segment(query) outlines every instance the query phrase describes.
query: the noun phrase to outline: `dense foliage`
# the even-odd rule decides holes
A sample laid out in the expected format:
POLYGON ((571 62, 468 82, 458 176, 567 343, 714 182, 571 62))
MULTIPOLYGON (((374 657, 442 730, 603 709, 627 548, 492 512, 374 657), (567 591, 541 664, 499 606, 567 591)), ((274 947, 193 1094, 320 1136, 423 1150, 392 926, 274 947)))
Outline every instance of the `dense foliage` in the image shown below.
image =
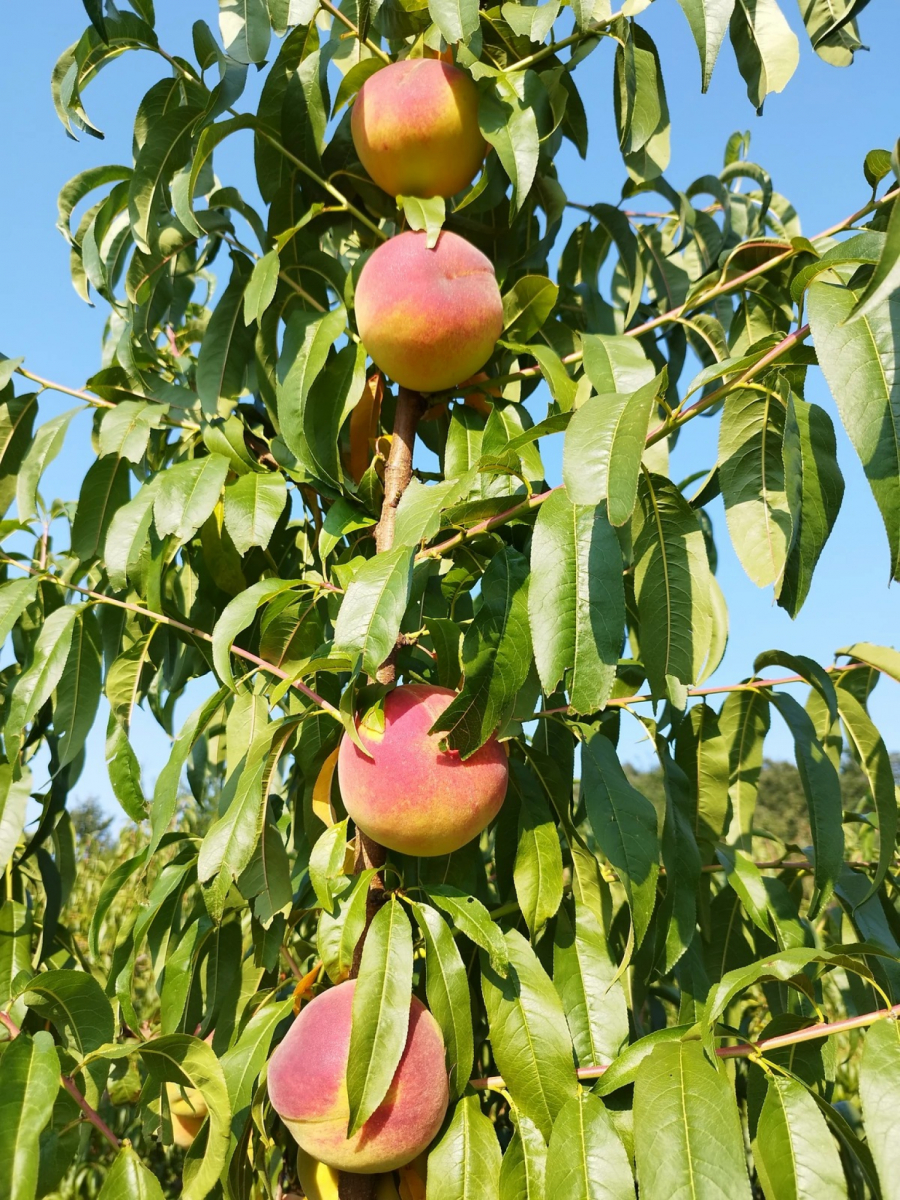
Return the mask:
MULTIPOLYGON (((0 1193, 22 1200, 45 1196, 234 1198, 373 1195, 363 1177, 311 1173, 268 1100, 265 1065, 303 1001, 356 973, 370 1003, 354 1010, 348 1099, 357 1117, 380 1104, 405 1042, 411 990, 425 1000, 444 1032, 452 1105, 430 1153, 378 1182, 379 1197, 503 1200, 663 1197, 900 1197, 900 1004, 900 893, 895 766, 866 709, 872 688, 900 682, 900 653, 859 640, 828 664, 764 647, 741 683, 711 684, 729 633, 708 503, 721 494, 733 545, 750 579, 798 614, 844 497, 833 424, 839 416, 860 459, 886 527, 891 577, 900 579, 900 164, 897 151, 874 149, 860 166, 860 209, 813 237, 736 134, 723 164, 679 191, 666 180, 670 139, 661 54, 636 20, 647 1, 479 5, 476 0, 219 0, 220 41, 203 19, 193 25, 194 62, 172 56, 156 40, 152 0, 83 0, 91 24, 53 71, 53 101, 68 132, 96 136, 83 96, 97 72, 131 51, 159 55, 163 72, 135 113, 133 165, 88 169, 58 197, 77 292, 109 304, 99 369, 81 390, 45 380, 20 358, 0 360, 2 718, 0 970, 0 1193), (335 770, 340 738, 358 739, 357 718, 377 727, 386 691, 397 681, 441 684, 458 692, 437 730, 466 761, 496 733, 509 752, 509 788, 497 821, 465 848, 439 857, 384 856, 348 821, 335 770), (366 258, 404 227, 436 236, 443 225, 488 255, 502 290, 504 331, 482 378, 423 400, 381 376, 359 339, 353 298, 366 258), (479 180, 449 202, 387 196, 364 175, 349 132, 353 97, 390 60, 441 54, 475 79, 488 154, 479 180), (557 241, 568 199, 553 162, 564 138, 589 153, 576 67, 593 52, 610 73, 624 165, 622 193, 597 198, 563 246, 557 241), (115 847, 68 810, 103 695, 109 781, 131 825, 115 847), (773 709, 791 728, 804 811, 783 824, 765 788, 764 745, 773 709), (49 500, 41 480, 84 406, 94 409, 93 451, 77 499, 49 500), (667 452, 699 416, 719 422, 719 458, 698 478, 671 479, 667 452), (174 739, 149 795, 129 734, 139 704, 174 739), (234 136, 254 157, 261 209, 214 173, 217 146, 234 136), (638 722, 659 755, 653 776, 627 774, 616 752, 622 722, 638 722), (209 1115, 182 1160, 174 1106, 189 1087, 209 1115), (540 440, 564 433, 562 486, 548 487, 540 440), (248 69, 266 71, 257 112, 238 111, 248 69), (822 368, 835 412, 804 398, 807 372, 822 368), (412 479, 397 474, 403 444, 416 440, 412 479)), ((680 0, 698 45, 704 88, 728 32, 753 105, 789 83, 800 49, 775 0, 680 0)), ((864 0, 801 4, 813 50, 837 67, 852 63, 864 0)))

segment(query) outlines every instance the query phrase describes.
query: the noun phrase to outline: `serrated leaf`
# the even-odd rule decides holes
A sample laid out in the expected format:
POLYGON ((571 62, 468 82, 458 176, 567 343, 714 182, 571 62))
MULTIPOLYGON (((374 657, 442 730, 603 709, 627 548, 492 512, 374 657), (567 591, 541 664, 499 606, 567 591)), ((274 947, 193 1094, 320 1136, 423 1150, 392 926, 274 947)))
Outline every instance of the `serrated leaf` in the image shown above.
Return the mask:
POLYGON ((36 516, 37 491, 43 471, 56 457, 61 449, 72 418, 83 410, 79 407, 68 411, 48 421, 38 429, 22 462, 16 482, 16 492, 19 520, 24 523, 36 516))
POLYGON ((514 1121, 514 1134, 503 1155, 499 1181, 499 1200, 545 1200, 547 1146, 537 1126, 523 1114, 512 1112, 511 1117, 514 1121))
POLYGON ((196 368, 196 388, 205 414, 213 417, 219 414, 219 401, 234 399, 243 392, 246 369, 253 355, 254 331, 247 327, 244 318, 245 297, 251 278, 250 262, 245 255, 233 251, 231 277, 209 320, 201 345, 196 368))
POLYGON ((575 412, 566 431, 563 454, 563 477, 567 492, 573 503, 581 505, 606 503, 610 522, 621 527, 634 511, 640 469, 653 407, 662 383, 659 376, 632 393, 599 395, 591 398, 575 412))
POLYGON ((799 42, 775 0, 736 0, 730 24, 730 35, 741 74, 747 86, 748 97, 756 109, 760 112, 767 95, 773 92, 781 92, 792 76, 799 62, 799 42))
POLYGON ((734 6, 735 0, 678 0, 688 20, 700 56, 702 91, 707 91, 716 61, 727 30, 734 6))
POLYGON ((573 1065, 572 1048, 560 1000, 551 982, 530 946, 518 932, 510 931, 505 935, 511 968, 505 980, 485 963, 482 970, 482 990, 489 1023, 494 1058, 516 1107, 536 1124, 545 1138, 549 1137, 553 1122, 566 1102, 577 1095, 578 1085, 573 1065))
POLYGON ((868 1145, 875 1161, 884 1200, 897 1200, 900 1195, 900 1092, 900 1033, 897 1021, 885 1020, 872 1025, 866 1033, 860 1068, 859 1087, 868 1145))
POLYGON ((133 499, 119 508, 112 517, 107 533, 104 551, 104 562, 111 586, 119 592, 128 587, 128 571, 135 566, 148 536, 153 516, 153 506, 164 475, 160 472, 141 488, 133 499))
POLYGON ((656 1046, 639 1067, 635 1087, 635 1154, 641 1196, 651 1200, 678 1195, 705 1200, 750 1197, 740 1120, 731 1082, 707 1061, 699 1042, 665 1042, 656 1046))
POLYGON ((240 63, 264 63, 269 46, 271 27, 265 0, 219 0, 219 25, 226 54, 240 63))
POLYGON ((0 870, 5 870, 17 846, 25 828, 26 812, 31 786, 31 776, 27 771, 18 779, 14 779, 12 766, 5 762, 0 762, 0 870))
POLYGON ((156 528, 161 537, 173 535, 179 544, 191 539, 212 513, 219 500, 230 467, 229 460, 221 454, 211 454, 202 458, 181 462, 167 468, 157 489, 153 507, 156 528))
POLYGON ((637 338, 606 334, 585 334, 582 338, 584 368, 595 392, 601 395, 619 394, 632 394, 651 381, 656 373, 637 338))
POLYGON ((554 1200, 630 1200, 634 1195, 634 1182, 627 1154, 601 1098, 589 1093, 583 1093, 564 1106, 555 1120, 549 1143, 547 1159, 547 1175, 552 1181, 554 1200))
POLYGON ((71 545, 72 553, 83 563, 96 557, 104 545, 108 530, 115 514, 130 499, 130 471, 126 459, 111 456, 98 459, 89 467, 82 484, 72 531, 71 545))
POLYGON ((60 1084, 60 1065, 52 1035, 44 1030, 31 1037, 24 1033, 7 1045, 2 1056, 4 1084, 0 1098, 0 1187, 3 1195, 12 1200, 34 1200, 38 1181, 39 1141, 41 1133, 50 1120, 60 1084))
POLYGON ((450 1085, 451 1102, 459 1097, 467 1086, 473 1063, 473 1032, 468 977, 457 946, 447 923, 434 909, 424 904, 415 904, 413 910, 425 941, 425 982, 429 1009, 437 1021, 443 1034, 450 1085))
MULTIPOLYGON (((282 438, 301 464, 313 468, 318 460, 308 450, 309 432, 317 415, 308 411, 311 389, 325 367, 331 346, 344 330, 347 318, 345 309, 340 305, 326 314, 296 309, 287 321, 282 352, 278 361, 278 379, 277 402, 282 438)), ((351 346, 344 348, 351 350, 355 370, 356 356, 351 346)), ((354 401, 358 398, 362 385, 360 380, 360 388, 354 392, 354 401)))
POLYGON ((492 920, 484 905, 475 897, 446 884, 431 884, 426 886, 426 893, 435 905, 449 916, 455 928, 484 950, 488 955, 492 969, 502 976, 506 974, 509 962, 508 950, 502 932, 492 920))
POLYGON ((447 1129, 429 1154, 427 1200, 499 1200, 499 1178, 501 1166, 501 1151, 493 1123, 482 1113, 478 1096, 471 1094, 459 1100, 447 1129))
POLYGON ((56 688, 65 667, 72 639, 74 624, 84 604, 62 605, 49 615, 40 630, 29 667, 17 678, 9 705, 4 734, 7 757, 12 761, 18 753, 24 728, 31 722, 56 688))
POLYGON ((753 1145, 754 1160, 766 1200, 797 1200, 814 1196, 819 1200, 845 1200, 847 1189, 839 1154, 824 1119, 804 1086, 794 1080, 770 1075, 753 1145))
POLYGON ((426 199, 397 195, 397 204, 404 214, 411 230, 427 232, 426 245, 430 249, 436 245, 445 220, 446 210, 444 197, 437 196, 426 199))
POLYGON ((272 249, 255 263, 250 279, 245 288, 243 299, 245 324, 249 325, 254 321, 260 321, 264 313, 274 298, 278 283, 280 264, 278 249, 272 249))
POLYGON ((231 664, 231 648, 239 634, 253 622, 260 607, 281 593, 289 590, 297 585, 297 581, 270 578, 257 581, 234 598, 224 609, 213 630, 213 662, 217 673, 222 681, 233 690, 236 686, 231 664))
POLYGON ((555 307, 559 290, 556 284, 546 277, 539 275, 526 275, 517 281, 511 290, 503 296, 503 326, 514 339, 527 342, 540 330, 555 307))
POLYGON ((357 571, 346 591, 335 625, 334 647, 336 652, 348 655, 352 661, 361 661, 362 672, 373 676, 394 648, 410 593, 414 553, 412 547, 401 547, 370 558, 357 571))
POLYGON ((11 396, 0 405, 0 518, 5 515, 16 494, 18 476, 31 445, 33 424, 37 413, 37 393, 11 396))
POLYGON ((86 608, 75 626, 66 662, 57 687, 53 715, 53 726, 60 738, 58 751, 60 767, 75 759, 82 750, 95 719, 102 690, 102 649, 95 614, 86 608))
POLYGON ((610 956, 605 932, 597 915, 585 904, 575 902, 573 922, 568 908, 563 907, 558 914, 554 934, 553 981, 562 1001, 579 1066, 606 1065, 616 1058, 628 1041, 628 1015, 624 990, 620 981, 616 980, 617 968, 610 956))
POLYGON ((636 943, 640 945, 650 920, 655 902, 659 852, 656 811, 650 801, 628 782, 611 742, 598 732, 583 742, 582 787, 588 816, 600 851, 617 873, 626 891, 634 925, 636 943))
POLYGON ((146 254, 151 254, 160 212, 168 212, 168 206, 163 204, 163 191, 188 158, 191 132, 199 114, 197 109, 189 105, 176 107, 163 114, 154 124, 137 155, 134 168, 129 180, 129 196, 128 207, 133 235, 139 249, 146 254))
POLYGON ((817 281, 809 289, 809 318, 819 361, 849 437, 859 456, 884 521, 890 547, 892 576, 900 579, 900 380, 894 330, 900 325, 900 292, 851 323, 847 321, 859 296, 855 289, 817 281))
POLYGON ((243 555, 253 546, 267 547, 278 520, 287 502, 287 492, 284 478, 280 473, 265 475, 255 472, 249 472, 225 487, 224 516, 225 526, 238 552, 243 555))
POLYGON ((163 1192, 156 1177, 142 1162, 132 1147, 126 1143, 118 1153, 116 1158, 106 1175, 97 1200, 163 1200, 163 1192))
POLYGON ((354 995, 347 1074, 347 1089, 350 1111, 348 1135, 352 1137, 366 1122, 383 1100, 392 1081, 406 1042, 409 1022, 413 960, 412 934, 408 917, 402 904, 394 895, 374 916, 367 933, 354 995))
POLYGON ((539 136, 535 111, 534 89, 542 87, 532 71, 520 73, 519 79, 510 76, 506 87, 481 91, 479 107, 479 126, 483 137, 495 150, 502 166, 513 185, 511 208, 512 215, 520 210, 532 187, 539 158, 539 136))
POLYGON ((555 915, 562 900, 563 888, 563 867, 559 836, 548 805, 539 789, 526 786, 520 789, 520 801, 517 844, 514 868, 515 889, 521 911, 533 939, 543 930, 547 921, 555 915))

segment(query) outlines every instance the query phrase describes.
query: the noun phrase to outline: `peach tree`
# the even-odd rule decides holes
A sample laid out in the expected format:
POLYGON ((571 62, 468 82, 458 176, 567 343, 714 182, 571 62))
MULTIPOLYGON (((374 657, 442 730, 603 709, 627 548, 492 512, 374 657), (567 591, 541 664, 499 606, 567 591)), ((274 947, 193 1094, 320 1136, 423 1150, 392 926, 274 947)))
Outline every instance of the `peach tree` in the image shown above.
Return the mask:
MULTIPOLYGON (((183 1196, 523 1200, 810 1198, 900 1197, 900 885, 897 872, 897 788, 888 751, 866 708, 872 687, 900 682, 900 652, 859 639, 826 662, 764 646, 741 681, 717 682, 728 633, 728 603, 716 579, 716 539, 728 535, 750 580, 796 617, 843 502, 834 423, 842 421, 884 520, 891 578, 900 579, 900 216, 897 150, 873 149, 859 166, 859 209, 812 236, 737 134, 719 166, 685 186, 670 161, 662 49, 638 22, 649 0, 480 4, 475 0, 230 0, 195 5, 191 58, 159 44, 152 0, 84 0, 89 25, 53 70, 52 100, 69 135, 100 137, 83 98, 96 74, 126 54, 157 56, 161 73, 135 111, 132 164, 88 168, 63 187, 58 212, 78 294, 110 308, 94 374, 83 383, 49 381, 20 357, 0 359, 2 735, 0 774, 0 1192, 17 1200, 56 1195, 183 1196), (97 720, 105 722, 105 765, 136 851, 100 873, 76 853, 70 810, 97 720), (590 154, 579 72, 608 74, 623 162, 605 194, 570 201, 555 162, 564 140, 590 154), (754 816, 764 744, 773 711, 789 726, 808 809, 811 845, 784 844, 754 816), (92 414, 92 453, 75 498, 51 499, 44 475, 83 413, 92 414), (695 478, 670 473, 669 452, 701 416, 717 421, 718 453, 695 478), (661 788, 649 796, 635 788, 616 747, 630 725, 656 750, 661 788), (131 722, 140 705, 172 740, 168 761, 145 765, 131 722), (848 760, 863 772, 864 798, 845 806, 840 773, 848 760), (247 155, 246 178, 219 178, 222 145, 247 155), (821 370, 831 395, 824 407, 805 397, 807 378, 821 370), (241 102, 254 73, 264 74, 256 107, 241 102), (727 527, 714 527, 707 507, 721 496, 727 527)), ((775 0, 682 0, 706 86, 727 33, 754 107, 788 84, 801 49, 775 0)), ((812 52, 847 67, 860 45, 856 0, 801 3, 812 52)))

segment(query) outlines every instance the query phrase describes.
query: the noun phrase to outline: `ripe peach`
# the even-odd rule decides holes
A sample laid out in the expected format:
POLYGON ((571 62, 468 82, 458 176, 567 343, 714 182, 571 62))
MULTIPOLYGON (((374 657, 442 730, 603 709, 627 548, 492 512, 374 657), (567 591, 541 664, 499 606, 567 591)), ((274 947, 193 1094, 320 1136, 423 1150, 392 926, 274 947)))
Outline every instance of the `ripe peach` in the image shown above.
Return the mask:
POLYGON ((345 735, 340 747, 338 765, 340 787, 346 810, 360 829, 375 840, 393 850, 415 856, 445 855, 463 846, 482 831, 499 811, 506 793, 508 770, 507 754, 494 737, 464 762, 457 751, 439 749, 443 734, 428 734, 456 693, 440 687, 416 684, 398 687, 387 695, 384 707, 384 732, 360 725, 360 739, 374 757, 369 758, 345 735))
POLYGON ((351 130, 355 148, 363 165, 376 184, 389 194, 429 198, 434 196, 451 197, 468 185, 482 166, 486 148, 478 123, 479 95, 472 77, 458 68, 435 59, 406 59, 381 69, 367 79, 356 98, 351 115, 351 130))
POLYGON ((172 1125, 173 1141, 176 1146, 187 1148, 192 1144, 208 1114, 208 1109, 201 1092, 197 1089, 190 1087, 182 1087, 175 1083, 167 1082, 166 1089, 172 1125))
POLYGON ((417 997, 412 999, 406 1045, 385 1099, 357 1133, 348 1138, 349 1107, 346 1080, 355 981, 347 981, 320 994, 302 1010, 270 1060, 268 1072, 269 1098, 302 1150, 333 1169, 367 1174, 390 1171, 412 1160, 426 1148, 440 1128, 450 1099, 443 1040, 438 1024, 417 997))
POLYGON ((502 300, 492 265, 487 257, 464 239, 450 232, 442 232, 433 250, 428 248, 426 233, 409 231, 394 237, 377 248, 363 267, 356 290, 355 304, 359 333, 375 364, 400 385, 419 392, 434 392, 453 386, 475 374, 490 357, 503 326, 502 300))

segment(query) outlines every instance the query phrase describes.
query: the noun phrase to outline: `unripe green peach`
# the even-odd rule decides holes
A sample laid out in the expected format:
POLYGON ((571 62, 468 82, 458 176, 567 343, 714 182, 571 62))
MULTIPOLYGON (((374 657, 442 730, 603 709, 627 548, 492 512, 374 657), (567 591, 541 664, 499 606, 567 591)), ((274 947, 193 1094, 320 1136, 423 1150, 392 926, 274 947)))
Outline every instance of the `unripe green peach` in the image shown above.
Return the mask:
POLYGON ((357 155, 374 182, 389 194, 429 198, 434 196, 451 197, 467 186, 478 172, 484 160, 485 144, 478 125, 478 91, 471 77, 461 69, 436 59, 406 59, 381 69, 367 79, 356 98, 351 115, 351 131, 357 155))
POLYGON ((382 244, 365 263, 356 288, 355 307, 360 336, 375 364, 398 384, 411 390, 428 393, 450 388, 473 376, 489 359, 504 325, 500 292, 491 262, 476 247, 452 232, 442 232, 435 246, 429 250, 425 232, 406 232, 382 244))
POLYGON ((428 734, 456 694, 445 688, 415 684, 396 688, 385 698, 383 731, 361 724, 358 735, 372 757, 366 755, 345 735, 339 750, 338 769, 341 793, 347 812, 362 831, 387 848, 414 856, 435 856, 450 853, 473 839, 490 823, 502 805, 507 788, 508 762, 504 748, 493 737, 472 756, 464 761, 456 750, 440 750, 443 734, 428 734))
POLYGON ((268 1089, 271 1102, 302 1150, 330 1168, 364 1174, 387 1172, 411 1161, 427 1147, 441 1127, 450 1096, 443 1039, 436 1021, 417 998, 412 999, 405 1047, 386 1096, 374 1113, 352 1137, 348 1137, 349 1105, 346 1080, 355 981, 349 981, 325 991, 304 1007, 273 1055, 268 1066, 268 1089))

